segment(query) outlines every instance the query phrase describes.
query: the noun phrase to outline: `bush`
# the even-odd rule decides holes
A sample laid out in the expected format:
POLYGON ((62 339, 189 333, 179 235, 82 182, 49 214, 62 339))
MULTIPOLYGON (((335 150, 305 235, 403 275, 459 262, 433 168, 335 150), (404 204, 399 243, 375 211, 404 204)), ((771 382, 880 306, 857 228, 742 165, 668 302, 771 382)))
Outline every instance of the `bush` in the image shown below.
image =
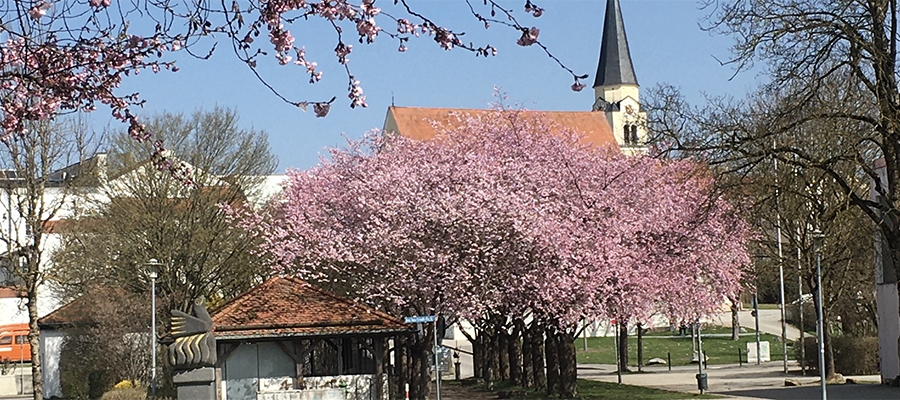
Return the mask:
POLYGON ((65 327, 66 336, 62 346, 59 364, 61 383, 64 396, 68 399, 98 399, 113 388, 116 383, 124 380, 144 382, 149 381, 149 365, 150 350, 148 345, 149 333, 145 332, 146 328, 146 321, 150 319, 149 311, 142 307, 132 307, 140 300, 139 296, 127 293, 118 288, 98 288, 77 300, 81 312, 79 322, 65 327))
POLYGON ((879 374, 879 369, 878 338, 874 336, 862 337, 841 336, 835 343, 834 347, 835 357, 835 369, 845 375, 858 375, 879 374))
MULTIPOLYGON (((803 308, 803 330, 808 332, 817 330, 816 326, 817 316, 814 304, 810 301, 804 301, 803 308)), ((785 321, 789 324, 799 328, 799 308, 797 303, 793 303, 785 305, 785 321)))
POLYGON ((140 387, 130 387, 132 388, 114 389, 103 394, 100 398, 100 400, 147 400, 147 389, 140 387))
MULTIPOLYGON (((844 335, 831 337, 834 356, 835 371, 844 375, 858 375, 879 374, 879 368, 878 341, 877 337, 858 337, 844 335)), ((810 371, 818 372, 818 347, 816 339, 806 337, 804 341, 806 356, 806 365, 810 371)), ((799 346, 796 346, 795 357, 798 361, 800 357, 799 346)))

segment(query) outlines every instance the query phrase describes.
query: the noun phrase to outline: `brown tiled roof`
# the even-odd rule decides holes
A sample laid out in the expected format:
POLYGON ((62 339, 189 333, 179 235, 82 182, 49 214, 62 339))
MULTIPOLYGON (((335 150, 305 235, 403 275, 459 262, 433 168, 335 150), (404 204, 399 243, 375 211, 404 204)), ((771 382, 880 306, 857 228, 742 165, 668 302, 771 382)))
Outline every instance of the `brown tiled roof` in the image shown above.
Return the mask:
POLYGON ((275 277, 248 291, 213 311, 212 316, 216 338, 221 340, 234 339, 289 337, 399 333, 409 331, 410 327, 398 318, 325 291, 297 278, 289 277, 275 277))
POLYGON ((49 314, 38 320, 39 327, 49 327, 51 328, 64 326, 87 325, 95 323, 95 318, 96 310, 112 298, 122 298, 126 295, 124 289, 117 287, 96 287, 86 294, 81 296, 57 309, 49 314))
MULTIPOLYGON (((390 106, 386 115, 384 131, 395 131, 406 137, 417 140, 426 140, 434 138, 438 133, 434 126, 434 122, 438 122, 441 126, 448 127, 458 123, 458 117, 487 115, 494 110, 437 108, 404 107, 390 106)), ((527 115, 542 116, 553 122, 561 128, 573 130, 583 135, 582 141, 597 147, 613 146, 618 149, 617 143, 610 126, 603 112, 575 111, 540 111, 522 110, 527 115)))

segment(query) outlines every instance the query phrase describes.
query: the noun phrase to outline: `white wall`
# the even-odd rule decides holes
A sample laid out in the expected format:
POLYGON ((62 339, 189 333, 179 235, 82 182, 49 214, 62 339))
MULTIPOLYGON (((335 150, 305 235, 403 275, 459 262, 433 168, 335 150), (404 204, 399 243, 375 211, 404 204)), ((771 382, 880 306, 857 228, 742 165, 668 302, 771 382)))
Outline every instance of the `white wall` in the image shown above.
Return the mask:
POLYGON ((51 329, 45 329, 41 331, 40 339, 41 349, 41 360, 43 367, 43 394, 45 398, 58 397, 62 396, 60 373, 60 357, 63 343, 65 336, 64 332, 51 329))
POLYGON ((258 390, 267 391, 292 388, 295 364, 275 343, 269 342, 242 344, 228 357, 223 366, 223 376, 226 400, 256 400, 258 390))
POLYGON ((4 321, 0 325, 27 323, 28 321, 28 316, 26 308, 26 300, 23 298, 0 298, 0 321, 4 321))

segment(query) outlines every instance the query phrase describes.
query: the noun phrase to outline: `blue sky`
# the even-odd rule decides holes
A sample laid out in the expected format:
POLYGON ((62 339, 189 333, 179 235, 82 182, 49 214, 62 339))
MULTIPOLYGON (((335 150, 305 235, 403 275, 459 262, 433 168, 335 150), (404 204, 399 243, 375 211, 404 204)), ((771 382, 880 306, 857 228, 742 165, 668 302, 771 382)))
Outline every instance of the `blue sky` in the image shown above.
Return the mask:
MULTIPOLYGON (((492 100, 495 85, 501 88, 511 103, 538 110, 589 110, 593 102, 592 83, 599 55, 605 0, 542 0, 535 2, 547 10, 537 20, 521 12, 524 0, 502 2, 520 13, 520 21, 540 28, 540 38, 558 58, 580 74, 590 74, 587 88, 579 94, 569 90, 573 79, 537 48, 516 46, 517 32, 498 26, 486 30, 470 16, 463 0, 422 0, 420 10, 438 23, 466 32, 463 40, 491 44, 499 49, 498 55, 487 59, 462 50, 444 51, 428 38, 411 39, 407 53, 397 53, 397 42, 381 34, 373 45, 354 44, 349 65, 367 95, 368 108, 351 110, 346 96, 347 78, 334 57, 334 32, 320 21, 307 21, 293 30, 297 45, 305 46, 308 60, 317 61, 325 79, 310 86, 305 71, 295 66, 278 66, 273 59, 265 59, 261 70, 268 80, 292 100, 320 100, 338 96, 327 118, 318 118, 280 100, 263 86, 244 65, 236 61, 227 43, 221 43, 212 60, 193 60, 178 52, 179 73, 142 74, 123 85, 123 91, 138 91, 147 102, 145 115, 161 111, 190 112, 220 106, 237 109, 244 127, 266 131, 279 161, 278 173, 288 168, 305 169, 316 165, 325 148, 342 145, 346 137, 357 138, 370 129, 382 127, 387 108, 393 103, 398 106, 485 108, 492 100)), ((698 2, 691 0, 620 0, 637 77, 644 90, 665 82, 679 87, 693 104, 703 102, 703 94, 740 96, 756 87, 756 72, 745 72, 732 79, 733 69, 716 61, 727 59, 732 39, 701 31, 699 25, 708 11, 698 9, 698 2)), ((102 110, 92 116, 99 123, 106 123, 102 110)))

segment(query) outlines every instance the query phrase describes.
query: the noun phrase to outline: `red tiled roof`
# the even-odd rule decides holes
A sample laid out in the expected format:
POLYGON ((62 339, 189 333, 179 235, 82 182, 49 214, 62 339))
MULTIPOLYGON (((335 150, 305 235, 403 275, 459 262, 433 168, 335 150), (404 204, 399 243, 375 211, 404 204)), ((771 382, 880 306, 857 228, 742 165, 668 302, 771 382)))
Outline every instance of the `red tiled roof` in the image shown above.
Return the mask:
POLYGON ((0 298, 22 298, 26 297, 26 293, 24 289, 15 287, 0 287, 0 298))
POLYGON ((403 321, 392 316, 325 291, 297 278, 289 277, 275 277, 248 291, 213 311, 212 316, 215 333, 218 340, 275 337, 322 336, 407 332, 410 328, 403 321))
MULTIPOLYGON (((389 131, 395 131, 406 137, 417 140, 428 140, 434 138, 438 133, 434 126, 434 121, 445 127, 458 123, 457 116, 480 116, 494 112, 493 110, 475 109, 430 108, 389 106, 385 121, 384 130, 389 131)), ((578 111, 540 111, 522 110, 523 114, 542 116, 553 122, 560 127, 573 130, 583 135, 582 142, 591 144, 595 147, 602 147, 613 146, 618 150, 618 145, 604 113, 600 112, 578 111)))

